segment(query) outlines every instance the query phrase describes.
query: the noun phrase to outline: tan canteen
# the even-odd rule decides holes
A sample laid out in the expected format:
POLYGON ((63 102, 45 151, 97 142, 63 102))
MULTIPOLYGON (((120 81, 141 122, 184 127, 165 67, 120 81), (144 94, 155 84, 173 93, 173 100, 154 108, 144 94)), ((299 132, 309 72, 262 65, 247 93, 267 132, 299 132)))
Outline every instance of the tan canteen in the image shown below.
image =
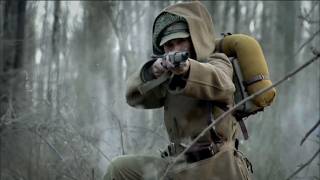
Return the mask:
MULTIPOLYGON (((236 103, 246 97, 251 95, 256 92, 272 85, 272 83, 269 77, 268 67, 262 50, 258 42, 253 38, 247 35, 241 34, 230 34, 225 36, 221 39, 216 41, 216 46, 219 51, 225 53, 229 57, 234 57, 230 59, 233 65, 234 71, 235 76, 233 80, 236 86, 236 90, 235 99, 236 103)), ((246 112, 240 116, 244 117, 257 112, 268 106, 272 103, 275 98, 276 93, 276 89, 272 88, 266 92, 256 97, 250 102, 248 102, 252 104, 245 104, 246 107, 242 107, 246 112)))

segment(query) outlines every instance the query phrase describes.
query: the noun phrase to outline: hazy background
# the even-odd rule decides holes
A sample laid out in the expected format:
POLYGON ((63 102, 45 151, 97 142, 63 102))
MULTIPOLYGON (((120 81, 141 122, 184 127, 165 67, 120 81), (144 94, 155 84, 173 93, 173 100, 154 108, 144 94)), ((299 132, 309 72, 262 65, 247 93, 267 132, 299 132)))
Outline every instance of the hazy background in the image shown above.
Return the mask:
MULTIPOLYGON (((9 1, 0 1, 0 162, 0 180, 50 180, 63 179, 92 180, 101 179, 111 159, 121 154, 148 154, 159 155, 159 149, 164 148, 168 141, 162 120, 162 110, 144 110, 131 108, 126 104, 125 97, 126 79, 146 61, 151 54, 151 31, 153 20, 161 9, 177 2, 155 1, 119 1, 115 2, 57 1, 9 1)), ((248 141, 241 141, 241 148, 252 162, 255 180, 285 179, 303 163, 307 162, 319 149, 319 127, 301 147, 300 142, 307 132, 319 119, 320 62, 317 61, 277 88, 278 93, 275 103, 263 112, 251 117, 246 121, 250 137, 248 141)), ((313 57, 310 47, 320 48, 319 16, 320 8, 318 1, 203 1, 213 17, 217 38, 221 32, 242 33, 253 36, 260 42, 265 54, 272 80, 276 81, 292 70, 313 57)), ((319 155, 313 162, 292 179, 319 179, 319 155)))

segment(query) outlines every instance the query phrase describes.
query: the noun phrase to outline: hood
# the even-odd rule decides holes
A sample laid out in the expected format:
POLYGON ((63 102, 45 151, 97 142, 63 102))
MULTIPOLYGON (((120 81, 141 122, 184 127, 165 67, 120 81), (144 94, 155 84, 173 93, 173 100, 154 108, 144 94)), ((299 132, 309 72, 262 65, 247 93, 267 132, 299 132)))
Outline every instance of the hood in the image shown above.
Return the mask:
MULTIPOLYGON (((180 3, 168 7, 163 10, 156 18, 154 23, 161 14, 165 12, 173 14, 182 17, 187 21, 191 38, 195 50, 196 56, 197 61, 206 61, 210 54, 214 52, 215 46, 214 39, 215 41, 215 34, 212 19, 204 5, 197 1, 192 2, 180 3)), ((158 46, 153 43, 153 54, 164 54, 163 50, 158 46)), ((153 25, 153 34, 154 32, 154 27, 155 23, 153 25)))

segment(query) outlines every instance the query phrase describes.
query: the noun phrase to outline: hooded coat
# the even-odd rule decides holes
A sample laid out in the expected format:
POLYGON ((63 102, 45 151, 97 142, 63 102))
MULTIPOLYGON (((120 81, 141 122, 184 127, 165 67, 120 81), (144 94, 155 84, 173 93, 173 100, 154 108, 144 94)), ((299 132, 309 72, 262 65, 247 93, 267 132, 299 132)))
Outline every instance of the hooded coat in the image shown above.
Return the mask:
MULTIPOLYGON (((235 89, 232 79, 233 75, 233 68, 226 55, 222 53, 215 53, 215 41, 214 30, 212 20, 206 8, 199 2, 190 2, 186 3, 181 3, 167 7, 163 12, 171 13, 186 19, 188 25, 192 43, 195 51, 196 59, 189 59, 190 63, 190 68, 189 75, 182 87, 175 84, 173 79, 156 87, 144 95, 139 92, 138 87, 147 82, 141 76, 145 68, 141 68, 128 79, 126 95, 127 103, 134 107, 142 107, 146 109, 157 108, 164 108, 164 122, 171 142, 175 144, 187 144, 198 135, 204 129, 208 126, 208 119, 212 117, 216 118, 224 112, 214 103, 224 104, 230 107, 234 104, 233 96, 235 89)), ((222 141, 218 153, 212 157, 195 163, 179 165, 175 167, 172 171, 176 179, 193 179, 205 175, 203 179, 248 179, 247 161, 234 147, 234 142, 237 134, 238 124, 233 116, 229 115, 214 128, 222 141)), ((212 142, 209 132, 199 140, 201 142, 212 142)), ((154 54, 161 54, 161 47, 159 47, 153 42, 153 48, 154 54)), ((177 154, 183 150, 178 148, 177 154)), ((149 63, 148 61, 144 66, 149 63)))

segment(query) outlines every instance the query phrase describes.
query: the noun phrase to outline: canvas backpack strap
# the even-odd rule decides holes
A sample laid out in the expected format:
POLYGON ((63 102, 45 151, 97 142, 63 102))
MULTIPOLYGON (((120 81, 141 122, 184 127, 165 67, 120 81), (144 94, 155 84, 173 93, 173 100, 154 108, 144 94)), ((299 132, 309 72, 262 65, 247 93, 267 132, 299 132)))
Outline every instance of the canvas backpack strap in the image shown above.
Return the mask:
MULTIPOLYGON (((235 115, 235 117, 240 126, 242 132, 245 140, 247 140, 249 138, 248 131, 244 122, 244 119, 242 117, 238 116, 235 115)), ((217 102, 214 104, 223 110, 223 111, 227 111, 229 109, 226 104, 221 103, 217 102)))

